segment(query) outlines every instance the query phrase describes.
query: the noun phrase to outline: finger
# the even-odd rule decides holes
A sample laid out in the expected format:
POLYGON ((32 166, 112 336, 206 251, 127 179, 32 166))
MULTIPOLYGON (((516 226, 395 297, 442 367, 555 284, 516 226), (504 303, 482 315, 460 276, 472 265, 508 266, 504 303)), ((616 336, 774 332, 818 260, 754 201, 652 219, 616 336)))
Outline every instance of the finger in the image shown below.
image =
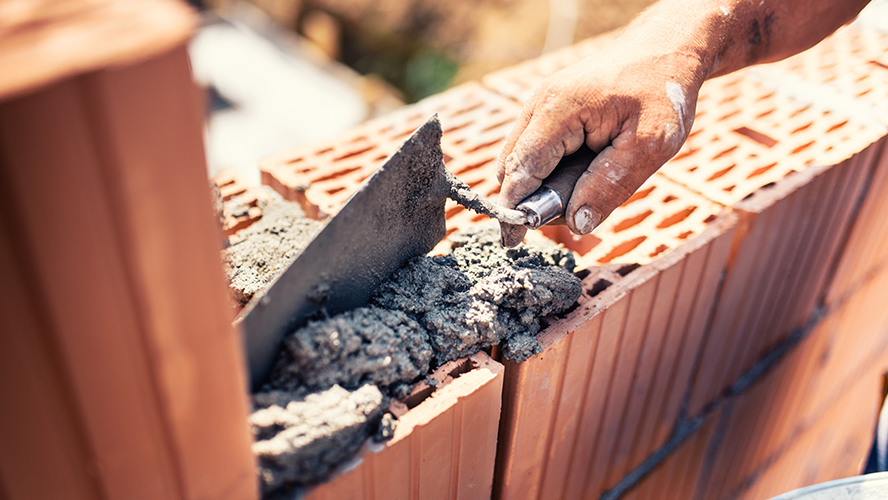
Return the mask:
POLYGON ((608 146, 594 159, 587 170, 578 180, 568 205, 566 213, 567 225, 575 234, 588 234, 618 207, 628 199, 660 165, 651 165, 642 158, 631 151, 608 146))
POLYGON ((500 204, 512 208, 539 188, 543 181, 554 169, 563 156, 576 151, 585 140, 585 133, 582 122, 576 118, 564 120, 563 116, 549 112, 535 113, 506 160, 504 167, 505 172, 500 195, 500 204))

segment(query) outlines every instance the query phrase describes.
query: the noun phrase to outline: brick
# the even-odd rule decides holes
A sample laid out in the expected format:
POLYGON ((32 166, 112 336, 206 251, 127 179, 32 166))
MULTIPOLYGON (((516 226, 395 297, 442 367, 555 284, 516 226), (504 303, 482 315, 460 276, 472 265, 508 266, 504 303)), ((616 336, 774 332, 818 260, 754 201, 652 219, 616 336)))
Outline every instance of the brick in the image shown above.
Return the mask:
POLYGON ((691 397, 689 411, 695 415, 763 354, 796 327, 802 326, 812 312, 825 286, 829 271, 837 258, 856 204, 865 187, 865 178, 878 144, 836 166, 811 167, 788 177, 771 187, 757 191, 750 197, 735 204, 743 230, 735 240, 725 280, 713 319, 691 397))
POLYGON ((866 188, 867 194, 855 219, 825 299, 826 304, 830 305, 838 303, 855 290, 876 271, 888 264, 888 220, 885 216, 888 211, 888 144, 888 140, 881 140, 880 149, 875 155, 877 159, 871 178, 866 188))
POLYGON ((504 367, 482 352, 462 361, 449 363, 435 371, 431 376, 440 380, 434 392, 399 418, 394 437, 379 450, 365 452, 358 466, 350 469, 308 492, 307 500, 335 499, 412 498, 447 499, 452 498, 481 499, 490 498, 492 486, 504 367))
MULTIPOLYGON (((679 407, 665 402, 680 401, 688 384, 682 365, 692 365, 699 351, 704 323, 688 320, 709 310, 727 255, 735 221, 726 214, 690 242, 633 271, 593 297, 581 299, 581 307, 549 327, 539 336, 544 352, 519 365, 507 364, 494 496, 498 498, 595 497, 631 468, 628 457, 633 448, 638 458, 662 443, 632 441, 628 436, 637 431, 620 423, 639 416, 626 416, 627 395, 652 392, 654 385, 666 396, 651 399, 662 406, 642 408, 650 440, 666 420, 671 431, 679 407), (642 348, 649 343, 670 346, 660 352, 655 370, 639 364, 639 359, 653 356, 642 348), (667 328, 648 319, 648 310, 656 310, 659 319, 668 318, 667 328), (679 276, 680 284, 678 293, 660 278, 679 276)), ((604 276, 593 267, 583 284, 588 289, 604 276)))
POLYGON ((715 436, 721 412, 715 411, 708 415, 697 430, 676 448, 668 457, 621 497, 626 500, 642 500, 654 498, 665 500, 684 500, 693 498, 697 486, 707 471, 707 452, 715 436))
POLYGON ((489 174, 508 132, 520 112, 520 107, 510 100, 473 83, 468 83, 421 101, 384 117, 365 123, 343 136, 324 143, 295 149, 263 160, 260 164, 263 183, 271 186, 287 199, 299 202, 311 217, 321 217, 334 212, 383 161, 398 148, 407 137, 432 114, 438 113, 443 127, 442 146, 447 166, 461 178, 471 170, 485 166, 484 173, 489 174))
MULTIPOLYGON (((2 266, 20 268, 19 293, 31 311, 15 313, 42 319, 35 327, 37 342, 18 349, 36 349, 29 355, 45 367, 47 356, 53 369, 42 375, 48 401, 61 406, 58 414, 60 443, 54 449, 69 449, 67 458, 88 464, 87 477, 76 480, 77 464, 59 470, 59 485, 71 485, 73 496, 87 497, 91 489, 105 498, 255 498, 256 484, 246 419, 245 378, 241 340, 227 319, 227 296, 219 262, 218 232, 212 218, 201 140, 202 114, 190 73, 184 45, 158 55, 151 48, 140 52, 144 59, 78 76, 0 104, 0 174, 3 178, 4 207, 14 220, 3 237, 14 249, 2 266)), ((30 487, 47 488, 57 477, 41 463, 23 464, 31 473, 4 479, 4 487, 32 498, 30 487)), ((31 408, 10 402, 7 406, 32 419, 31 408)), ((33 419, 45 422, 45 407, 35 406, 33 419)))
POLYGON ((880 404, 881 382, 877 376, 863 380, 858 380, 839 401, 834 404, 821 418, 800 436, 778 457, 763 470, 758 472, 743 492, 732 494, 732 498, 751 499, 769 498, 802 487, 861 474, 873 437, 873 433, 880 404))

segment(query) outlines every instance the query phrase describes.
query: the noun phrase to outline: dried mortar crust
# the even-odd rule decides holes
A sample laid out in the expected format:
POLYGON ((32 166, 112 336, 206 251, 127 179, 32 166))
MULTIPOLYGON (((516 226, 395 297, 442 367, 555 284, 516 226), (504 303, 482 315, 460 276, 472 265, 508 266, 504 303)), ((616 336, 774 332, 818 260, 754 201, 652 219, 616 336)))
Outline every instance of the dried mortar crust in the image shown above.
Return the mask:
MULTIPOLYGON (((269 191, 268 198, 258 201, 263 216, 259 221, 239 232, 230 241, 230 246, 223 251, 224 268, 232 294, 242 305, 247 303, 253 296, 287 268, 299 252, 319 231, 323 223, 307 218, 298 204, 286 201, 268 188, 255 188, 269 191)), ((240 202, 236 196, 224 204, 226 217, 235 217, 239 212, 250 209, 248 205, 240 202)))
POLYGON ((249 418, 249 423, 255 439, 252 449, 257 458, 260 483, 264 498, 286 497, 289 489, 296 485, 317 481, 358 450, 369 435, 373 435, 387 403, 381 392, 373 385, 367 384, 354 391, 348 391, 337 385, 325 391, 300 397, 294 394, 278 391, 255 394, 254 399, 255 410, 249 418))

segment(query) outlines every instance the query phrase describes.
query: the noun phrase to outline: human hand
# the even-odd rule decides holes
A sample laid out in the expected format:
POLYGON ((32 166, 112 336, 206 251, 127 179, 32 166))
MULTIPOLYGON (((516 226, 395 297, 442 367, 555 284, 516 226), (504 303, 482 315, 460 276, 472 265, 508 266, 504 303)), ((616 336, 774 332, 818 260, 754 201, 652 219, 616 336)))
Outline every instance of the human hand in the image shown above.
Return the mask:
MULTIPOLYGON (((588 234, 617 207, 627 200, 644 181, 677 152, 686 139, 692 126, 699 89, 705 77, 702 62, 693 53, 677 51, 669 52, 635 43, 624 36, 622 41, 552 75, 536 87, 509 136, 498 160, 497 176, 502 185, 499 203, 511 209, 537 189, 565 155, 575 152, 584 143, 598 154, 578 180, 562 220, 575 234, 588 234)), ((525 231, 523 227, 503 225, 503 243, 510 247, 520 243, 525 231)))

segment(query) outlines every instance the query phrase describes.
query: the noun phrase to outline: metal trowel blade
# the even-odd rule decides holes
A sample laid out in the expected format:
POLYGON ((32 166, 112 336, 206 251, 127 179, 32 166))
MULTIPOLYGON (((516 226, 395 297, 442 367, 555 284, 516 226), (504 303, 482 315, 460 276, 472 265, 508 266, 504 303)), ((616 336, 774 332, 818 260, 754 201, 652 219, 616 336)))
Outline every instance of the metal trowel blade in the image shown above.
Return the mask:
POLYGON ((410 136, 402 146, 382 165, 323 227, 282 274, 266 288, 265 293, 252 299, 239 318, 244 333, 252 384, 255 389, 263 382, 273 363, 283 336, 323 309, 330 315, 364 305, 379 284, 412 257, 428 253, 446 235, 444 206, 448 188, 441 175, 444 169, 441 141, 442 130, 437 116, 433 116, 410 136))

